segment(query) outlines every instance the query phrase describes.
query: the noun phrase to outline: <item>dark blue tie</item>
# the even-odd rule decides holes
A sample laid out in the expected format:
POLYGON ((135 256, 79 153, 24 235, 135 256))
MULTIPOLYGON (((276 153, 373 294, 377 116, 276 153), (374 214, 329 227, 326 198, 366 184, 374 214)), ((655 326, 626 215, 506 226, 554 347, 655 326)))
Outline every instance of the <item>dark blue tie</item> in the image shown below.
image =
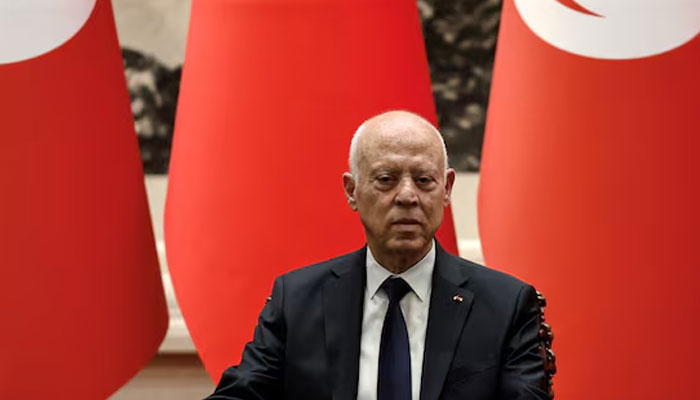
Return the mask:
POLYGON ((411 374, 409 341, 406 324, 398 302, 411 290, 409 285, 401 278, 390 278, 381 285, 389 299, 389 304, 383 325, 380 348, 379 359, 378 384, 377 394, 378 400, 411 400, 411 374))

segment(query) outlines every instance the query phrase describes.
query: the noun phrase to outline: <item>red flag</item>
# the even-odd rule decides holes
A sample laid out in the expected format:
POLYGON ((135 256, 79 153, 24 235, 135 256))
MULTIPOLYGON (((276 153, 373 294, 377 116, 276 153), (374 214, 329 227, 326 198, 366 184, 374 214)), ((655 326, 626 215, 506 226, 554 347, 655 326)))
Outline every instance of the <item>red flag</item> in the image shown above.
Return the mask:
POLYGON ((0 308, 2 355, 0 359, 0 398, 98 399, 108 397, 142 367, 156 352, 167 327, 167 314, 145 194, 143 177, 110 2, 106 0, 55 2, 41 0, 3 2, 0 54, 0 161, 0 308))
MULTIPOLYGON (((166 241, 169 264, 179 302, 194 342, 212 378, 218 380, 223 369, 239 360, 245 342, 252 338, 253 329, 276 274, 360 248, 364 243, 363 230, 357 216, 346 205, 340 177, 347 169, 348 144, 355 129, 365 118, 389 109, 405 109, 417 112, 435 123, 436 119, 417 9, 413 0, 244 1, 196 0, 193 5, 172 159, 166 213, 166 241)), ((456 243, 451 215, 448 211, 439 237, 446 248, 456 253, 456 243)))
POLYGON ((486 262, 534 283, 548 298, 547 319, 554 329, 558 371, 554 379, 556 396, 565 399, 686 399, 700 396, 696 380, 700 326, 700 301, 695 295, 700 274, 697 246, 700 241, 700 74, 700 7, 697 2, 671 1, 666 2, 578 1, 578 6, 589 6, 582 12, 554 1, 508 0, 504 2, 483 157, 479 203, 480 230, 486 262))

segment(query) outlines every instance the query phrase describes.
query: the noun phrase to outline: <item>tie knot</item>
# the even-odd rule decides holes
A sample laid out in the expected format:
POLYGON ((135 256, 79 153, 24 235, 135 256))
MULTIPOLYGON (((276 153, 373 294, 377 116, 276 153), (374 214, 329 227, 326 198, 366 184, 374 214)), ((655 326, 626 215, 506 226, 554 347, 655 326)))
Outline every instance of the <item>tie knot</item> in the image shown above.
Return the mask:
POLYGON ((383 290, 384 290, 392 304, 400 301, 411 289, 407 282, 401 278, 395 277, 388 277, 381 286, 383 290))

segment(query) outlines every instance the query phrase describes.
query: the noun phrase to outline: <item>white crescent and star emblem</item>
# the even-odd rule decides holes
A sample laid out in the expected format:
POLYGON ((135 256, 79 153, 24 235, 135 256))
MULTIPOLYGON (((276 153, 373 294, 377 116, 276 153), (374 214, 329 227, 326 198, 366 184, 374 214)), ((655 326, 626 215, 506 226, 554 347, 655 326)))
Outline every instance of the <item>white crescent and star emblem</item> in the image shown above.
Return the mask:
POLYGON ((700 33, 700 1, 694 0, 577 0, 576 3, 592 14, 589 14, 572 9, 556 0, 514 0, 516 8, 526 25, 540 38, 551 45, 567 52, 583 56, 600 59, 633 59, 647 57, 667 52, 688 42, 700 33))
POLYGON ((97 0, 0 0, 0 64, 12 63, 36 57, 51 51, 68 41, 72 37, 84 26, 93 10, 97 0))

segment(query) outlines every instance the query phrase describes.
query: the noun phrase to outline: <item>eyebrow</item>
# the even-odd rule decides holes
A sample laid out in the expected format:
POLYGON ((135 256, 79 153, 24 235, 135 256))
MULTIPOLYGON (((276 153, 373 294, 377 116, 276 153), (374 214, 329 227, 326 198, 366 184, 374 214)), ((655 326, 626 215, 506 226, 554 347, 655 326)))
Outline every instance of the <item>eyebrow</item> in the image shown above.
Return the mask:
MULTIPOLYGON (((374 168, 369 171, 369 175, 372 176, 383 173, 394 173, 398 171, 402 170, 402 168, 398 168, 394 166, 381 166, 374 168)), ((409 168, 410 173, 413 175, 437 175, 440 173, 438 169, 433 168, 427 169, 418 169, 412 170, 409 168)))

